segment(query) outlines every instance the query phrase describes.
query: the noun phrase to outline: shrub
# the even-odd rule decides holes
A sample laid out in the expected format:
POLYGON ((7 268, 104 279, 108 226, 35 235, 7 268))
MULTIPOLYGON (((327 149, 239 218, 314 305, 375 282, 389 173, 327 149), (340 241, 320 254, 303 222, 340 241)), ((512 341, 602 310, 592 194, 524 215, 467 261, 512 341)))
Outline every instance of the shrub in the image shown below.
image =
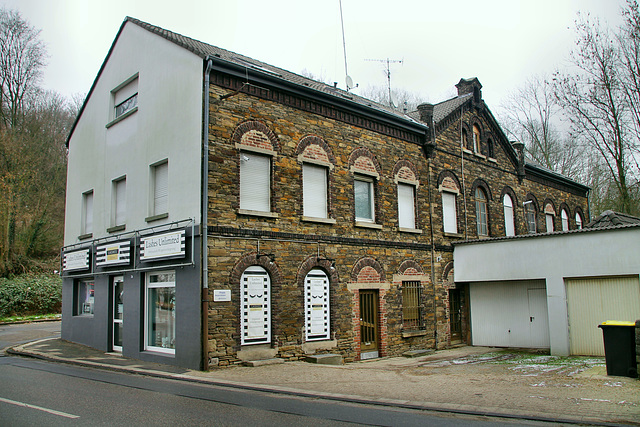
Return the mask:
POLYGON ((59 313, 61 310, 62 279, 57 275, 47 274, 24 274, 10 279, 4 278, 0 278, 0 317, 6 317, 20 315, 31 315, 40 314, 59 313))

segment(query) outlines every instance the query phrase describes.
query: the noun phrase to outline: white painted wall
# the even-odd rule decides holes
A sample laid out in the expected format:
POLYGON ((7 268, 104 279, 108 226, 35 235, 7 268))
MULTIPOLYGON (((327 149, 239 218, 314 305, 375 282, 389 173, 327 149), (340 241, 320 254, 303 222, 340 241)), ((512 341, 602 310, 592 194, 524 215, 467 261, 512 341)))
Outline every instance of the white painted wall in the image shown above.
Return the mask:
POLYGON ((200 211, 201 141, 203 66, 200 57, 128 21, 121 33, 86 105, 69 143, 69 154, 65 230, 65 245, 76 243, 81 232, 81 211, 82 193, 94 189, 94 205, 93 238, 108 236, 106 229, 111 227, 112 180, 126 174, 126 201, 127 209, 126 232, 192 217, 199 223, 200 211), (169 158, 169 218, 148 224, 144 219, 149 216, 150 164, 169 158), (104 126, 113 119, 111 91, 136 73, 139 73, 138 100, 138 111, 108 129, 104 126))
POLYGON ((640 227, 634 227, 611 230, 595 230, 564 234, 553 234, 493 241, 483 241, 471 244, 454 245, 454 278, 456 282, 479 282, 545 279, 547 291, 547 301, 550 329, 550 345, 552 354, 561 355, 569 355, 569 337, 566 294, 564 279, 568 278, 640 275, 640 227))

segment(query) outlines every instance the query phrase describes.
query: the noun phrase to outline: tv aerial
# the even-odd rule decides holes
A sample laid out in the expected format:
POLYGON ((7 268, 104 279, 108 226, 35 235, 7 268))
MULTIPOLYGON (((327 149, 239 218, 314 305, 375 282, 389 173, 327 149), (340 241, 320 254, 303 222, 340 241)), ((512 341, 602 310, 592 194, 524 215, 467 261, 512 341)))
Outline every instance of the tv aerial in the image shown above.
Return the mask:
POLYGON ((388 58, 384 59, 364 59, 367 61, 379 62, 385 64, 384 72, 387 78, 388 92, 389 104, 392 108, 396 108, 396 103, 392 96, 391 89, 391 73, 390 68, 391 64, 402 64, 405 60, 392 60, 388 58))

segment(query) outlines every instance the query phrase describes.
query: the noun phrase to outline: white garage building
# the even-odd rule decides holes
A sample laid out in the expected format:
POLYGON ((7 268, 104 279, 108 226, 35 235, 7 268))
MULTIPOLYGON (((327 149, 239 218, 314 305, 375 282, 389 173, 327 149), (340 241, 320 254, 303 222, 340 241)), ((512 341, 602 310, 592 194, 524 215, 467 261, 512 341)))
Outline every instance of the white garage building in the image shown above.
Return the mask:
POLYGON ((471 337, 472 345, 514 347, 549 348, 552 355, 604 355, 602 332, 597 326, 605 320, 635 321, 640 318, 640 223, 612 227, 461 242, 454 245, 455 283, 469 285, 471 337))

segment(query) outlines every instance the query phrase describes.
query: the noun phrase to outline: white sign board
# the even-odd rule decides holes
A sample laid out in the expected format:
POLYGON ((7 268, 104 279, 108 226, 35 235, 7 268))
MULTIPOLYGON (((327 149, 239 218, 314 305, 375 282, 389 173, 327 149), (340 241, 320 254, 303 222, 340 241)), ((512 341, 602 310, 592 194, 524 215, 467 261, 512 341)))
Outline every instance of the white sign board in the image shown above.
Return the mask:
POLYGON ((166 258, 185 257, 185 230, 181 230, 174 232, 166 233, 142 238, 140 246, 140 260, 150 260, 166 258))
POLYGON ((82 270, 89 268, 89 249, 77 250, 79 251, 68 252, 64 254, 63 263, 63 271, 82 270))
POLYGON ((214 290, 214 302, 227 302, 231 301, 231 290, 214 290))

